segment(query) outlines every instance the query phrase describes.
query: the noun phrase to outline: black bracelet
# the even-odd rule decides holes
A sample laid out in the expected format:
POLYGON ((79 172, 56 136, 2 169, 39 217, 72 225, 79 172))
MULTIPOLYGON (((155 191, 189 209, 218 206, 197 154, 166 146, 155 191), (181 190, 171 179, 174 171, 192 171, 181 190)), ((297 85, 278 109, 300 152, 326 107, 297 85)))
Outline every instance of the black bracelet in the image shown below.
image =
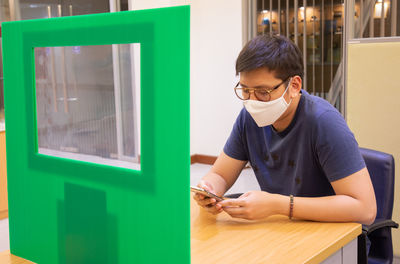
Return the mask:
POLYGON ((292 219, 293 215, 294 199, 293 195, 291 193, 290 198, 290 202, 289 215, 289 219, 292 219))

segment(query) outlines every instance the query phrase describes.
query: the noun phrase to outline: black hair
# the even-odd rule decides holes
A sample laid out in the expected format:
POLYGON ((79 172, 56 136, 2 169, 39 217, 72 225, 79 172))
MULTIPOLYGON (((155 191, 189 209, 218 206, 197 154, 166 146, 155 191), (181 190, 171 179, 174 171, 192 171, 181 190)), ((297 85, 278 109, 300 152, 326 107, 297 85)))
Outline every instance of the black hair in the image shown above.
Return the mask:
POLYGON ((275 77, 285 81, 289 77, 297 75, 303 79, 304 74, 303 57, 299 48, 289 39, 283 36, 278 36, 262 35, 256 37, 248 42, 241 51, 236 61, 236 72, 237 76, 241 72, 247 72, 261 67, 265 67, 269 70, 275 72, 275 77))

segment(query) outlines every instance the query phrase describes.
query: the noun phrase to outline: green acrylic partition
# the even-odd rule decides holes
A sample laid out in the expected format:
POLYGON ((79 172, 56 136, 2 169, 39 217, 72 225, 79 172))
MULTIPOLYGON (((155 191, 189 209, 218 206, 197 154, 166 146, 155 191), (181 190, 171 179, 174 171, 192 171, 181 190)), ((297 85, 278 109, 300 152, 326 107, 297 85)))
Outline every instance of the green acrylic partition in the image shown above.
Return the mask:
POLYGON ((189 143, 189 34, 190 10, 188 6, 169 8, 12 22, 2 23, 4 70, 6 131, 9 206, 10 242, 11 253, 38 263, 190 263, 190 215, 189 192, 190 158, 189 143), (34 47, 76 46, 122 44, 127 43, 141 43, 141 167, 140 171, 49 156, 38 154, 35 93, 34 47))

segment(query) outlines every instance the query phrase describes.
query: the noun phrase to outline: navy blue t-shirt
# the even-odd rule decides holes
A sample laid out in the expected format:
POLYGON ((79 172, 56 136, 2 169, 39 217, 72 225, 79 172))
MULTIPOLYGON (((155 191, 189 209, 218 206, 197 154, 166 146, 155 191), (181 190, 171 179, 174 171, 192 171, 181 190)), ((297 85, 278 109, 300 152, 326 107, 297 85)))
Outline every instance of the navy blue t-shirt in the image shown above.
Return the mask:
POLYGON ((334 195, 335 193, 330 183, 355 173, 365 167, 365 163, 360 153, 357 142, 340 113, 324 99, 311 95, 303 90, 294 118, 288 127, 283 132, 277 132, 272 126, 258 127, 249 113, 243 107, 233 127, 231 134, 224 147, 224 153, 235 159, 249 161, 254 171, 261 189, 266 192, 307 197, 314 197, 334 195))

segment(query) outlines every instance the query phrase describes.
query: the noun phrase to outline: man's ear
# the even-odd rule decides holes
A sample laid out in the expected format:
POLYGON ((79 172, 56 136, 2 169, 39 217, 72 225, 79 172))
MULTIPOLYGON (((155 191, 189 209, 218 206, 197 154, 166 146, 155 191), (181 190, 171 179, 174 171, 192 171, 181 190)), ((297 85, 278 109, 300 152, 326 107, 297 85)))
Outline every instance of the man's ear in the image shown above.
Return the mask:
POLYGON ((297 76, 293 76, 291 81, 290 88, 290 97, 293 98, 299 95, 302 87, 302 80, 300 76, 296 75, 297 76))

